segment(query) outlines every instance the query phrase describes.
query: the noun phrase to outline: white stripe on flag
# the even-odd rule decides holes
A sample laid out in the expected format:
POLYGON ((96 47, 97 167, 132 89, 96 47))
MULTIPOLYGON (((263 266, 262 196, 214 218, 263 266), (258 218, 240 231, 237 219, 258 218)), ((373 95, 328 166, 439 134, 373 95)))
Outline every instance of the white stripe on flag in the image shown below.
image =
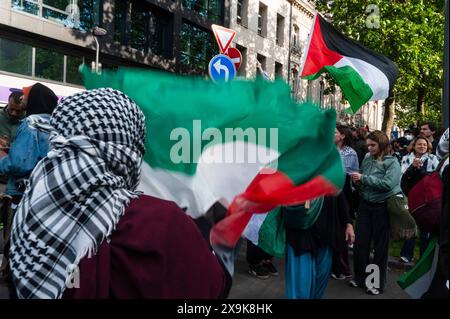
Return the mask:
POLYGON ((434 277, 438 262, 439 249, 439 245, 436 244, 433 258, 432 265, 429 271, 419 278, 413 283, 404 290, 407 293, 414 299, 420 299, 424 293, 428 291, 429 288, 434 277))
POLYGON ((243 236, 249 240, 255 245, 258 245, 259 237, 259 231, 268 213, 263 213, 261 214, 255 214, 252 216, 243 233, 243 236))
POLYGON ((369 85, 373 93, 372 98, 371 96, 370 101, 381 100, 386 99, 389 95, 389 81, 387 77, 383 72, 373 65, 364 61, 360 59, 348 57, 345 56, 334 65, 337 69, 345 66, 349 66, 355 69, 360 75, 363 79, 365 83, 369 85))
POLYGON ((188 175, 184 173, 151 167, 148 163, 144 162, 141 169, 141 177, 138 190, 148 195, 175 202, 182 208, 187 208, 186 213, 193 218, 197 218, 206 213, 213 204, 218 201, 226 207, 230 204, 234 197, 243 192, 261 169, 270 162, 278 158, 279 154, 276 150, 271 149, 262 144, 245 143, 241 141, 232 143, 216 144, 204 150, 198 162, 195 175, 188 175), (249 163, 245 162, 252 158, 249 163))

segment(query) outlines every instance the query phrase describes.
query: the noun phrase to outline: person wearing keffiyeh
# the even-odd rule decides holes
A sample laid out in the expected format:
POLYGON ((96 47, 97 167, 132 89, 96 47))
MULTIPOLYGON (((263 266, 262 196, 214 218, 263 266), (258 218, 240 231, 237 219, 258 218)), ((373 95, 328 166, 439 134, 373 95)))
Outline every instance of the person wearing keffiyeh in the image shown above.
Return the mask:
POLYGON ((19 206, 14 220, 10 252, 10 264, 14 285, 19 298, 218 298, 227 294, 231 280, 218 260, 210 250, 192 220, 174 203, 143 195, 136 191, 138 185, 146 135, 143 114, 132 100, 121 92, 111 89, 103 88, 79 93, 69 97, 60 102, 51 116, 49 127, 51 148, 47 156, 41 160, 32 173, 22 201, 19 206), (79 288, 66 289, 78 267, 79 288))

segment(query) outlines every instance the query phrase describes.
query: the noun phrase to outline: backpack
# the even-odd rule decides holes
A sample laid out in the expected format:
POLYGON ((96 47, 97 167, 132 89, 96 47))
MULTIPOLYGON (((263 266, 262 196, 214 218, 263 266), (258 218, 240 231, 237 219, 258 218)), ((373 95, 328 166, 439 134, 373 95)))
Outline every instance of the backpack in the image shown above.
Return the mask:
POLYGON ((436 171, 433 172, 426 175, 411 188, 408 194, 408 207, 418 226, 425 231, 435 233, 439 231, 441 215, 442 196, 443 190, 443 184, 439 172, 445 160, 444 158, 439 165, 436 171))

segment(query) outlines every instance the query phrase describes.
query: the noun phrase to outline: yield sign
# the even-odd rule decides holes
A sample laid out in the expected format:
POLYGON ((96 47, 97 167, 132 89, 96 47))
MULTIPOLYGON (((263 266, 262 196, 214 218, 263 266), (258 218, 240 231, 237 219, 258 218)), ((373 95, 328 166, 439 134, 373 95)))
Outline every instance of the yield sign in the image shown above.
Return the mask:
POLYGON ((214 24, 212 25, 211 26, 213 31, 216 39, 219 45, 221 53, 223 53, 227 52, 227 50, 232 41, 236 34, 236 31, 229 29, 228 29, 214 24))
POLYGON ((236 70, 238 70, 242 62, 242 55, 238 49, 234 48, 229 48, 227 51, 226 55, 229 56, 233 63, 234 63, 236 70))

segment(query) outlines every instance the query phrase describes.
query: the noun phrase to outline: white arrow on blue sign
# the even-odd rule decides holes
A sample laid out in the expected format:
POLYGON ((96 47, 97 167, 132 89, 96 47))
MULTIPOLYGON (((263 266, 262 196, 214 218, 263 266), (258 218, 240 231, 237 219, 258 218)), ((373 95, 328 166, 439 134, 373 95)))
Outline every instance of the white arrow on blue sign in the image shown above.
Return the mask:
POLYGON ((214 82, 228 82, 236 77, 236 69, 234 64, 232 60, 228 56, 220 54, 213 57, 209 63, 208 69, 209 75, 214 82))

